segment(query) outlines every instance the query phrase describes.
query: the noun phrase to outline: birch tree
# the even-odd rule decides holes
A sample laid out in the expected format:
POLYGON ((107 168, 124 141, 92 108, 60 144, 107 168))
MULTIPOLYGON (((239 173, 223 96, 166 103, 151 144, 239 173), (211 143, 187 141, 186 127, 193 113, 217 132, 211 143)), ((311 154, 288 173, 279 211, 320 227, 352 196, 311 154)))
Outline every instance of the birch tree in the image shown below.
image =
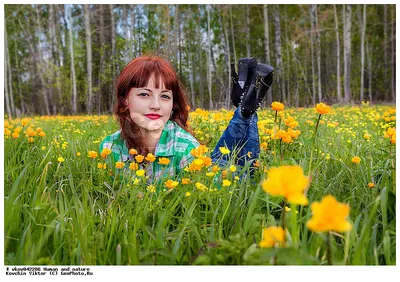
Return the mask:
POLYGON ((246 45, 246 49, 247 57, 251 57, 251 53, 250 38, 250 24, 251 26, 250 19, 250 10, 249 6, 251 5, 245 5, 245 31, 246 45))
POLYGON ((90 16, 90 6, 86 3, 84 6, 85 29, 86 46, 87 66, 87 103, 88 113, 91 114, 92 112, 92 46, 91 48, 92 42, 91 37, 90 16))
POLYGON ((315 31, 316 35, 317 51, 317 67, 318 87, 318 101, 321 102, 322 100, 322 93, 321 74, 321 56, 320 37, 319 29, 318 18, 317 5, 315 5, 315 26, 316 30, 315 31))
MULTIPOLYGON (((110 90, 111 95, 110 110, 112 113, 113 106, 115 102, 115 97, 114 93, 116 84, 116 39, 115 41, 116 35, 116 31, 114 13, 114 8, 113 4, 108 5, 110 9, 111 27, 111 32, 112 30, 111 38, 112 54, 111 58, 112 68, 112 77, 111 92, 110 90)), ((140 52, 141 52, 140 46, 139 48, 140 52)))
POLYGON ((208 82, 209 102, 209 109, 213 109, 212 90, 212 73, 211 66, 212 62, 211 57, 211 51, 212 45, 211 47, 212 42, 211 37, 210 18, 210 11, 211 7, 209 4, 207 7, 207 27, 208 43, 207 62, 207 76, 208 82))
POLYGON ((365 41, 366 18, 366 4, 364 4, 363 7, 363 16, 362 20, 360 24, 361 26, 360 31, 361 29, 361 73, 360 80, 361 78, 360 85, 360 102, 364 101, 364 61, 365 57, 364 53, 365 53, 364 47, 365 41))
POLYGON ((70 62, 71 73, 72 91, 72 96, 71 94, 72 100, 71 99, 72 112, 73 114, 77 114, 77 91, 76 78, 75 67, 74 58, 73 37, 73 23, 71 14, 72 4, 70 9, 69 10, 67 5, 65 5, 65 13, 67 14, 69 27, 68 29, 69 35, 69 42, 70 62))
POLYGON ((352 6, 350 5, 345 5, 345 12, 344 16, 345 20, 344 29, 344 85, 345 97, 344 99, 345 103, 349 103, 352 99, 351 94, 351 90, 350 86, 351 82, 351 18, 352 6))
POLYGON ((335 23, 336 43, 336 59, 337 79, 337 102, 340 103, 341 103, 342 98, 341 87, 341 81, 340 54, 340 45, 338 21, 337 14, 336 5, 334 5, 334 13, 335 23))
POLYGON ((311 56, 312 76, 312 104, 315 105, 316 101, 316 91, 315 72, 315 64, 314 45, 314 41, 316 26, 316 13, 315 8, 316 10, 316 5, 312 4, 311 6, 310 4, 310 10, 311 28, 311 32, 310 36, 311 42, 311 56))
POLYGON ((40 24, 40 15, 39 6, 35 4, 36 16, 37 31, 36 34, 37 38, 38 62, 37 66, 38 68, 38 74, 41 84, 41 90, 45 105, 45 110, 47 115, 50 115, 49 99, 48 98, 47 92, 45 88, 45 81, 43 75, 43 74, 45 70, 44 65, 44 61, 42 61, 42 47, 40 43, 42 34, 43 34, 41 22, 40 24))

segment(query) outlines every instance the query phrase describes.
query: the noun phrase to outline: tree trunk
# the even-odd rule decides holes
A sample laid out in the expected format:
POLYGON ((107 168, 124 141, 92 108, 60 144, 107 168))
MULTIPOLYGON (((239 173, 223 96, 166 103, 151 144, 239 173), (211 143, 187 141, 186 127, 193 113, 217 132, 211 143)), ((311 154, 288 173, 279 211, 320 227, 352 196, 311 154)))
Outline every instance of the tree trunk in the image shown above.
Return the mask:
POLYGON ((69 25, 69 30, 68 28, 69 34, 69 47, 71 60, 71 71, 72 91, 72 112, 73 114, 77 114, 77 91, 76 79, 75 68, 74 59, 73 38, 73 32, 72 34, 73 26, 73 22, 71 14, 72 4, 69 10, 67 5, 65 5, 65 13, 67 14, 69 25))
MULTIPOLYGON (((25 105, 24 98, 22 94, 21 87, 21 80, 19 72, 18 74, 19 66, 19 62, 17 53, 18 47, 16 38, 14 36, 14 47, 15 45, 14 52, 14 57, 16 66, 17 74, 17 84, 18 92, 21 103, 21 111, 22 115, 25 114, 25 105)), ((14 30, 16 30, 15 20, 14 18, 13 23, 14 30)))
POLYGON ((317 53, 317 66, 318 86, 318 101, 321 102, 322 102, 322 93, 321 74, 321 57, 320 38, 319 29, 318 18, 317 5, 315 5, 315 23, 316 33, 317 53))
POLYGON ((133 53, 135 57, 136 55, 136 50, 135 45, 136 47, 135 36, 135 13, 134 8, 135 10, 135 5, 132 4, 131 7, 131 15, 130 13, 131 24, 130 28, 131 32, 131 45, 132 55, 133 53))
MULTIPOLYGON (((4 59, 5 57, 4 64, 4 77, 5 95, 6 109, 8 117, 13 117, 10 100, 9 85, 9 71, 7 62, 8 60, 8 47, 7 36, 7 32, 6 28, 4 28, 5 32, 5 48, 4 59)), ((5 19, 4 21, 4 27, 5 25, 5 19)))
POLYGON ((91 43, 92 45, 91 38, 90 16, 90 5, 86 4, 84 6, 85 29, 86 46, 87 64, 87 99, 87 105, 88 113, 91 114, 92 112, 92 54, 91 43))
POLYGON ((231 79, 231 67, 230 69, 231 61, 230 47, 229 40, 229 36, 227 30, 226 21, 227 13, 226 11, 227 7, 224 7, 222 13, 222 23, 223 31, 224 47, 224 51, 227 55, 225 57, 226 62, 226 66, 228 73, 228 87, 225 88, 225 104, 228 109, 230 107, 231 79))
POLYGON ((366 4, 364 4, 363 7, 363 18, 361 22, 361 71, 360 90, 360 102, 364 101, 364 64, 365 54, 364 56, 365 50, 364 52, 365 39, 366 19, 366 4))
POLYGON ((100 37, 100 46, 101 44, 100 51, 100 65, 98 81, 99 85, 98 86, 98 99, 97 103, 98 107, 98 114, 100 115, 102 108, 103 85, 104 68, 106 47, 105 49, 106 43, 105 35, 104 14, 104 5, 100 5, 99 10, 99 19, 100 25, 99 29, 100 37))
POLYGON ((341 87, 341 77, 340 58, 340 47, 339 32, 338 21, 337 16, 336 5, 334 5, 335 26, 336 38, 336 53, 337 73, 337 102, 340 103, 341 103, 342 98, 341 87))
POLYGON ((54 48, 52 53, 53 61, 56 71, 55 75, 56 75, 55 83, 56 85, 57 98, 57 102, 53 101, 53 110, 56 115, 58 110, 57 111, 58 106, 61 102, 61 76, 60 67, 59 52, 57 34, 56 29, 57 31, 57 21, 58 23, 56 16, 57 9, 57 5, 53 5, 49 4, 50 10, 50 30, 52 46, 54 48), (56 11, 55 13, 54 9, 55 7, 56 11))
POLYGON ((344 98, 345 103, 349 103, 352 99, 351 94, 351 90, 350 86, 351 82, 351 15, 352 9, 351 5, 346 5, 345 9, 344 19, 345 17, 344 34, 344 82, 345 100, 344 98))
POLYGON ((274 15, 275 37, 276 60, 277 64, 276 71, 277 82, 280 88, 280 99, 278 99, 284 102, 282 103, 286 103, 285 92, 285 87, 282 74, 284 73, 282 60, 281 35, 280 19, 279 10, 279 5, 275 5, 274 10, 274 15))
POLYGON ((316 28, 316 6, 317 5, 314 4, 310 5, 310 9, 311 29, 311 36, 310 34, 311 42, 311 53, 312 73, 312 104, 315 105, 316 101, 316 91, 315 72, 315 64, 314 45, 314 36, 316 28))
POLYGON ((207 62, 207 77, 208 81, 209 101, 209 109, 211 110, 213 109, 212 90, 212 73, 211 66, 212 62, 211 57, 211 43, 212 45, 211 39, 210 20, 210 11, 211 7, 209 4, 207 7, 207 25, 208 43, 207 62))
MULTIPOLYGON (((114 13, 114 9, 113 4, 110 4, 109 7, 110 8, 111 24, 112 36, 111 34, 112 46, 112 55, 111 59, 112 69, 112 88, 110 92, 111 94, 110 112, 112 112, 115 101, 115 97, 114 92, 115 94, 116 78, 116 31, 114 13)), ((140 51, 141 53, 141 49, 139 49, 140 51)), ((140 38, 140 33, 139 36, 140 38)))
POLYGON ((383 4, 384 12, 384 40, 383 44, 384 58, 384 66, 383 71, 384 75, 383 76, 384 96, 384 100, 387 101, 389 100, 389 96, 388 87, 389 89, 388 82, 388 57, 387 53, 388 47, 388 23, 387 8, 387 4, 383 4))
MULTIPOLYGON (((268 5, 266 4, 263 5, 263 9, 264 31, 264 46, 266 63, 271 65, 270 52, 269 33, 269 28, 268 9, 268 5)), ((266 106, 268 106, 272 104, 272 86, 271 86, 267 93, 266 106)))
POLYGON ((291 104, 291 97, 290 92, 291 94, 290 87, 290 75, 291 77, 290 68, 290 63, 289 44, 291 41, 289 38, 288 31, 288 24, 287 5, 284 5, 285 17, 285 42, 286 42, 285 46, 286 50, 286 67, 285 71, 286 75, 284 75, 285 79, 286 91, 287 94, 286 99, 289 107, 291 104))
POLYGON ((369 101, 371 105, 372 103, 372 58, 370 48, 368 41, 367 40, 366 52, 368 67, 368 85, 369 101))
POLYGON ((37 34, 38 38, 37 42, 38 54, 38 75, 41 82, 41 91, 43 95, 45 105, 46 115, 50 115, 49 101, 45 87, 45 83, 43 75, 44 71, 45 71, 44 64, 42 61, 42 54, 40 40, 40 35, 43 34, 41 25, 40 20, 40 16, 39 9, 38 5, 35 5, 36 11, 37 34))
POLYGON ((234 55, 234 61, 235 65, 237 64, 237 60, 235 44, 235 40, 233 24, 232 9, 232 5, 230 5, 230 27, 232 42, 233 51, 234 55))
POLYGON ((174 33, 173 37, 174 39, 172 45, 173 43, 173 55, 172 53, 174 60, 173 58, 173 63, 175 66, 177 70, 178 68, 178 47, 177 43, 179 38, 179 18, 179 5, 175 4, 177 5, 174 5, 175 9, 174 10, 174 33))

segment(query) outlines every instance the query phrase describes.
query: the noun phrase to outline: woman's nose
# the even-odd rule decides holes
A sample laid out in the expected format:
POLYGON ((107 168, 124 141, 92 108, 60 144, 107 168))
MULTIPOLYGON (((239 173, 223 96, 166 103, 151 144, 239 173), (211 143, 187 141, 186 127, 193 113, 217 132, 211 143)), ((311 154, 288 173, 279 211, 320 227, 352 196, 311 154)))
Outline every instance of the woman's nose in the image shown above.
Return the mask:
POLYGON ((151 101, 150 108, 155 109, 160 109, 160 105, 159 102, 158 97, 154 97, 154 95, 151 101))

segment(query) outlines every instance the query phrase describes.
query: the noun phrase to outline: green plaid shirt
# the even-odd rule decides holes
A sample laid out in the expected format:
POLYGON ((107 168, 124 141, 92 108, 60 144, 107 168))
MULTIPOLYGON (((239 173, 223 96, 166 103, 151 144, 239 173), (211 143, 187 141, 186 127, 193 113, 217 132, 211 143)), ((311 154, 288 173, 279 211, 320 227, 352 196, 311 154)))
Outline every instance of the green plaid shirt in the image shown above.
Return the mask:
MULTIPOLYGON (((200 144, 195 138, 173 121, 168 120, 163 130, 158 143, 156 146, 154 155, 157 159, 152 164, 147 166, 146 174, 151 179, 154 175, 157 180, 162 176, 174 176, 179 174, 184 167, 192 162, 194 158, 190 153, 192 149, 197 148, 200 144), (159 157, 169 158, 170 162, 168 165, 160 165, 158 162, 159 157)), ((135 157, 129 154, 129 149, 125 140, 121 138, 121 129, 116 132, 106 137, 100 144, 100 152, 105 148, 112 150, 111 159, 113 167, 117 161, 124 162, 135 162, 134 158, 135 157)))

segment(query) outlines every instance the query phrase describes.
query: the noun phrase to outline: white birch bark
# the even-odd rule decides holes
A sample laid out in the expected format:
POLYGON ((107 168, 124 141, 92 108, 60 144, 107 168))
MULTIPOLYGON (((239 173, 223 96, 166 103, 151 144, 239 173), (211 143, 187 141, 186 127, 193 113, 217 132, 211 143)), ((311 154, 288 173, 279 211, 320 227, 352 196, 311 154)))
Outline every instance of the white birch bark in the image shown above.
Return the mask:
POLYGON ((90 16, 90 5, 86 4, 84 6, 85 29, 86 48, 87 62, 87 105, 88 113, 91 114, 92 112, 92 58, 91 37, 90 16))
POLYGON ((314 45, 314 36, 316 27, 315 14, 316 5, 312 4, 311 6, 310 4, 310 10, 311 28, 311 32, 310 36, 311 42, 311 53, 312 73, 312 104, 315 105, 316 103, 316 95, 315 68, 315 64, 314 45))
POLYGON ((339 31, 337 14, 336 5, 334 5, 335 28, 336 38, 336 54, 337 74, 337 102, 340 103, 341 103, 342 98, 341 87, 341 76, 340 57, 340 46, 339 31))
POLYGON ((212 90, 212 73, 211 66, 212 62, 211 57, 211 38, 210 19, 210 12, 211 6, 209 5, 207 5, 207 29, 208 41, 207 64, 207 77, 208 81, 209 101, 209 109, 211 110, 213 109, 212 90))
POLYGON ((77 114, 77 94, 76 77, 75 70, 74 55, 73 40, 74 42, 73 35, 73 22, 71 14, 72 4, 69 9, 67 5, 65 5, 65 13, 67 14, 69 27, 68 29, 69 35, 69 49, 71 60, 70 59, 71 65, 70 64, 71 70, 72 91, 72 102, 71 100, 72 112, 73 114, 77 114))
POLYGON ((346 5, 345 16, 344 40, 344 59, 345 63, 344 72, 344 82, 345 100, 344 98, 345 103, 349 103, 351 100, 351 91, 350 87, 351 81, 351 15, 352 9, 351 5, 346 5))
POLYGON ((361 68, 360 87, 360 102, 364 101, 364 71, 365 49, 364 51, 365 43, 365 39, 366 19, 366 4, 364 4, 363 7, 363 18, 361 24, 361 68))
MULTIPOLYGON (((9 93, 8 78, 9 74, 7 62, 8 56, 8 50, 7 33, 5 28, 5 42, 4 59, 5 57, 4 64, 4 78, 5 94, 6 110, 8 117, 13 117, 11 110, 10 100, 9 93)), ((5 20, 4 23, 5 25, 5 20)))
MULTIPOLYGON (((112 36, 111 34, 112 46, 112 56, 111 60, 112 66, 112 82, 113 80, 111 92, 110 90, 111 95, 110 112, 112 112, 113 106, 115 102, 115 96, 114 91, 115 93, 116 77, 116 39, 115 41, 116 35, 115 19, 114 14, 114 8, 113 3, 109 5, 110 10, 111 24, 112 36)), ((141 49, 139 47, 139 49, 141 53, 141 49)))
POLYGON ((35 5, 36 15, 37 32, 36 32, 38 39, 37 50, 38 48, 38 65, 37 65, 39 72, 38 70, 38 75, 41 82, 41 90, 43 97, 45 105, 45 110, 47 115, 50 115, 49 101, 47 93, 44 79, 43 74, 45 70, 44 66, 44 62, 42 60, 42 54, 40 42, 40 37, 43 33, 42 31, 42 27, 40 22, 40 18, 39 9, 38 5, 35 5))
POLYGON ((317 5, 315 5, 315 24, 316 30, 317 55, 317 67, 318 87, 318 101, 321 102, 322 102, 322 93, 321 74, 321 56, 320 37, 318 20, 318 16, 317 5))
POLYGON ((237 65, 237 57, 236 53, 235 40, 233 24, 232 7, 232 5, 230 5, 230 29, 231 33, 232 43, 234 58, 235 65, 237 65))

